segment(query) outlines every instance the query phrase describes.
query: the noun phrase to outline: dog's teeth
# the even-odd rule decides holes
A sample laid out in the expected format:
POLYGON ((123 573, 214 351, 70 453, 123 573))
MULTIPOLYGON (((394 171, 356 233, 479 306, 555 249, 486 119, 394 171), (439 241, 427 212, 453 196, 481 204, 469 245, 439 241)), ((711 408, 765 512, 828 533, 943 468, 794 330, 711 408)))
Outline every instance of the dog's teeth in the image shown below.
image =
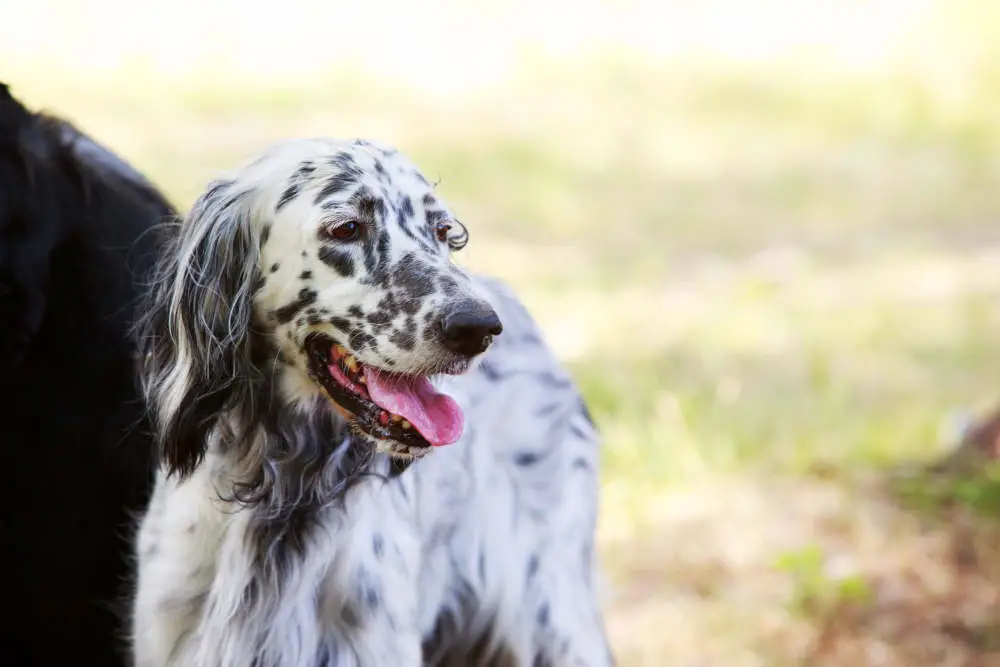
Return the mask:
POLYGON ((397 423, 401 421, 402 421, 402 417, 398 416, 400 415, 391 414, 390 418, 393 422, 397 423))
POLYGON ((339 356, 340 355, 346 354, 347 352, 346 348, 339 344, 334 344, 333 349, 335 353, 339 356))
POLYGON ((357 372, 358 367, 358 363, 356 359, 353 355, 349 355, 344 358, 344 362, 348 369, 353 372, 357 372))
POLYGON ((401 427, 405 430, 411 429, 411 425, 412 426, 410 422, 406 420, 402 420, 401 423, 401 427))

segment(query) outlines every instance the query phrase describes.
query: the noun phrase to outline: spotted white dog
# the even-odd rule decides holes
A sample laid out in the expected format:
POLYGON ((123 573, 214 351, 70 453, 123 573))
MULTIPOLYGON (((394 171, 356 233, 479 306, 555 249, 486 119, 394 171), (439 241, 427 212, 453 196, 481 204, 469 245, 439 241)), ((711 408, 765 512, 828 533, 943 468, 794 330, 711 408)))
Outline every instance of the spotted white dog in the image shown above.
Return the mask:
POLYGON ((317 139, 284 141, 207 189, 184 221, 172 229, 139 329, 144 355, 143 382, 156 419, 162 465, 138 538, 138 587, 134 606, 132 645, 136 667, 557 666, 604 666, 613 664, 594 588, 594 537, 598 492, 598 438, 579 393, 543 342, 537 326, 512 294, 494 280, 471 276, 449 259, 469 236, 418 170, 399 151, 371 142, 317 139))

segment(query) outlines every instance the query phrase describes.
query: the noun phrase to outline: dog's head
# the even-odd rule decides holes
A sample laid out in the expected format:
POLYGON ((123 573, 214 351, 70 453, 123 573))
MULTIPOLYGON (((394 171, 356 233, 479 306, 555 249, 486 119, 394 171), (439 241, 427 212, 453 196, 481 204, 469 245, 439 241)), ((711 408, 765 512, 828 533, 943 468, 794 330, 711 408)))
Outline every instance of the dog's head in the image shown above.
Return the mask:
POLYGON ((397 150, 371 142, 315 139, 286 141, 206 189, 178 229, 163 264, 145 325, 146 385, 158 414, 163 457, 173 471, 190 472, 205 451, 207 437, 222 418, 230 428, 247 429, 248 406, 274 405, 274 397, 297 410, 336 411, 356 435, 394 456, 412 458, 459 439, 463 429, 461 410, 454 400, 434 389, 433 376, 463 373, 503 329, 498 315, 449 255, 466 244, 467 232, 415 166, 397 150), (231 410, 245 411, 234 419, 231 410))

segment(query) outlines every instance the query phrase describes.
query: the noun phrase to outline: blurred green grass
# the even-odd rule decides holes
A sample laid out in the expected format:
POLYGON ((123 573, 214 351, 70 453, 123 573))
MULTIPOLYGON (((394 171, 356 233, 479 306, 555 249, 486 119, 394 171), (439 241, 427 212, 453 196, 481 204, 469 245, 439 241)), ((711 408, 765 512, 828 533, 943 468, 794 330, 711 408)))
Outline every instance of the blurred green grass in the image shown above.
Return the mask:
POLYGON ((958 119, 935 106, 934 90, 905 79, 888 82, 904 102, 885 92, 887 82, 827 81, 795 86, 767 73, 702 75, 696 82, 644 64, 618 60, 555 78, 525 75, 510 88, 447 107, 398 89, 380 89, 335 75, 313 89, 198 81, 160 86, 131 71, 96 82, 24 78, 26 99, 44 98, 132 159, 186 207, 210 176, 281 136, 310 134, 369 135, 395 142, 419 161, 471 227, 474 241, 459 260, 513 282, 549 329, 582 385, 605 431, 608 481, 649 488, 704 471, 755 466, 795 473, 822 459, 849 466, 927 455, 946 409, 991 396, 998 368, 990 352, 1000 326, 995 265, 1000 237, 995 190, 1000 174, 1000 129, 991 117, 994 91, 958 119))
MULTIPOLYGON (((37 63, 19 62, 10 68, 13 91, 29 103, 68 116, 138 165, 186 207, 210 177, 276 139, 296 135, 369 136, 394 143, 415 158, 472 230, 472 242, 459 261, 507 280, 517 288, 580 383, 605 437, 603 531, 613 583, 652 577, 626 555, 642 546, 678 490, 760 476, 808 477, 822 470, 838 476, 941 456, 938 429, 952 407, 986 404, 998 395, 1000 314, 1000 12, 984 3, 954 3, 938 24, 944 44, 962 43, 960 68, 943 73, 921 65, 854 74, 812 69, 808 60, 735 67, 696 61, 682 65, 608 52, 568 62, 535 57, 505 84, 456 98, 331 70, 309 82, 229 77, 216 73, 172 77, 146 70, 141 63, 83 77, 37 63)), ((660 664, 667 654, 622 630, 625 664, 660 664)), ((645 595, 668 594, 673 584, 660 582, 645 595)))

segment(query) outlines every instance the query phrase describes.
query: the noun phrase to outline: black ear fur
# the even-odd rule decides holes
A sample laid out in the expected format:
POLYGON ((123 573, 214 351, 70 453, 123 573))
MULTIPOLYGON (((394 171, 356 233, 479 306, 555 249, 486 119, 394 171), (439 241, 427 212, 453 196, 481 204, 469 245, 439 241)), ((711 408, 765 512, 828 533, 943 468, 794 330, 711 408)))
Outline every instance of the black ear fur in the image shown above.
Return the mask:
MULTIPOLYGON (((259 246, 253 228, 249 193, 237 191, 232 181, 217 181, 196 201, 185 221, 172 229, 139 325, 139 344, 143 359, 142 381, 156 421, 161 460, 171 474, 189 475, 203 459, 209 444, 208 439, 230 408, 254 404, 253 390, 259 383, 259 366, 254 363, 251 330, 253 322, 253 294, 258 274, 259 246)), ((232 446, 250 434, 219 429, 222 447, 232 446)))

